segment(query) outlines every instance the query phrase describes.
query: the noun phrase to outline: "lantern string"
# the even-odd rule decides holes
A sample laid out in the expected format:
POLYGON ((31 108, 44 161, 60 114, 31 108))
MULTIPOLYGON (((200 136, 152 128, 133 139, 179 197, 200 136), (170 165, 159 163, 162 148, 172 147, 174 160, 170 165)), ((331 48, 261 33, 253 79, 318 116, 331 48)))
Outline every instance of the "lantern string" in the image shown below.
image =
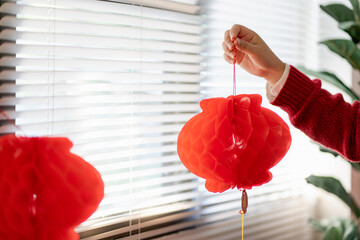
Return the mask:
POLYGON ((243 211, 241 210, 240 212, 242 216, 242 233, 241 231, 242 240, 244 240, 244 215, 245 215, 243 211))
POLYGON ((235 97, 236 93, 236 76, 235 72, 236 58, 236 51, 235 42, 233 42, 234 54, 233 69, 233 94, 235 97))

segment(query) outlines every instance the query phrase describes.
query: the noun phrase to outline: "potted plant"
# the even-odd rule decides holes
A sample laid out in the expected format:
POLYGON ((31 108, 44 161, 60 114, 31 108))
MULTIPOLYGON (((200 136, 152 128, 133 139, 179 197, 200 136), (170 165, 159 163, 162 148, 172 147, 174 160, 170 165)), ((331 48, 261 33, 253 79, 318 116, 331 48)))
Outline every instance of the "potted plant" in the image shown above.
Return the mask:
MULTIPOLYGON (((310 219, 310 223, 318 230, 324 233, 323 240, 360 240, 359 230, 360 208, 355 202, 351 194, 347 192, 339 180, 332 177, 316 176, 313 175, 306 178, 307 182, 339 197, 351 210, 353 214, 353 219, 326 219, 322 220, 310 219)), ((360 71, 360 50, 358 46, 360 39, 360 8, 358 0, 350 0, 352 9, 342 4, 319 5, 322 10, 338 22, 338 27, 349 35, 351 39, 332 39, 319 42, 324 45, 334 53, 343 58, 351 65, 354 71, 360 71)), ((360 98, 357 94, 333 73, 326 71, 316 71, 308 69, 304 67, 299 67, 300 70, 307 74, 314 76, 335 86, 340 89, 349 96, 354 101, 358 101, 360 98)), ((350 163, 353 169, 360 172, 360 163, 350 163)), ((336 156, 339 154, 320 146, 320 150, 324 152, 328 152, 336 156)))

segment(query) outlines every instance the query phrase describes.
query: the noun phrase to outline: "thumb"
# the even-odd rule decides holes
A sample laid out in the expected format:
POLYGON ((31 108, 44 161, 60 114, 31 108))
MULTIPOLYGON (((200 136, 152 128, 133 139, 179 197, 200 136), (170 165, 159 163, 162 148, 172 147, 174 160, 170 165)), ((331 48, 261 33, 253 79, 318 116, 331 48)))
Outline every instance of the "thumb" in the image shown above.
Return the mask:
POLYGON ((241 38, 237 38, 234 42, 235 47, 240 51, 244 52, 245 53, 250 54, 255 53, 255 47, 254 45, 250 43, 240 39, 241 38))

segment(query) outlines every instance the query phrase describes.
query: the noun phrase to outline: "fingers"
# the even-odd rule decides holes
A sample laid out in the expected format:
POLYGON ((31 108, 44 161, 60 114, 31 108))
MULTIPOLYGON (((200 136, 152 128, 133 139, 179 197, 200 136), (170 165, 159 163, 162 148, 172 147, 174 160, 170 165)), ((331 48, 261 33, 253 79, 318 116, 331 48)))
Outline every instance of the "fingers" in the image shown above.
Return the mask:
POLYGON ((234 41, 238 36, 240 32, 242 26, 237 24, 233 25, 229 32, 229 37, 231 41, 234 41))
POLYGON ((246 27, 241 25, 236 24, 234 25, 233 25, 229 32, 229 36, 231 41, 233 41, 237 38, 245 38, 247 41, 256 33, 246 27))
POLYGON ((231 57, 234 57, 234 46, 232 42, 231 41, 231 45, 229 49, 229 44, 224 41, 223 40, 222 46, 224 53, 225 53, 231 57))
POLYGON ((222 46, 224 53, 224 58, 227 62, 232 63, 234 62, 235 53, 234 52, 235 47, 233 43, 230 39, 229 33, 231 32, 228 29, 224 34, 224 41, 222 42, 222 46))
POLYGON ((242 53, 249 54, 251 55, 256 53, 256 45, 253 44, 249 42, 252 39, 257 39, 256 37, 257 35, 251 30, 241 25, 234 24, 230 30, 225 31, 224 36, 224 41, 222 42, 222 46, 224 53, 224 59, 228 62, 232 64, 236 60, 235 57, 235 49, 237 50, 237 54, 242 53))
POLYGON ((239 50, 243 51, 253 45, 251 41, 257 41, 256 33, 249 29, 241 25, 237 24, 233 25, 231 29, 226 31, 224 34, 224 38, 223 47, 225 53, 226 53, 230 50, 234 50, 234 44, 237 40, 236 48, 239 50), (225 48, 226 45, 228 49, 225 48))
POLYGON ((245 51, 249 48, 250 44, 237 38, 234 42, 235 48, 244 52, 247 52, 245 51))
POLYGON ((234 64, 234 58, 231 57, 224 53, 223 56, 223 57, 225 60, 227 62, 231 64, 234 64))
POLYGON ((246 41, 240 39, 240 38, 236 38, 238 39, 235 39, 234 44, 235 48, 240 51, 246 54, 252 55, 258 53, 256 46, 246 41))
MULTIPOLYGON (((223 48, 224 48, 224 44, 226 45, 229 50, 233 50, 234 46, 233 43, 234 42, 230 40, 230 36, 229 35, 230 31, 228 29, 224 34, 223 48)), ((224 50, 225 52, 225 49, 224 50)))

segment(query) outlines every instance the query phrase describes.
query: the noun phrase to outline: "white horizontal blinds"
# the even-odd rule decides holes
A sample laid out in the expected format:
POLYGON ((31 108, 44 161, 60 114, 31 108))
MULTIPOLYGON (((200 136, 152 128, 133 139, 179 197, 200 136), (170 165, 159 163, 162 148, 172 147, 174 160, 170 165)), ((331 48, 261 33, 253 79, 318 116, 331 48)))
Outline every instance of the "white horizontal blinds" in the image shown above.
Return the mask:
MULTIPOLYGON (((235 23, 243 25, 256 30, 281 59, 291 64, 299 64, 305 58, 305 42, 308 35, 307 29, 309 20, 308 15, 312 8, 311 1, 290 1, 278 0, 272 1, 260 0, 252 1, 248 0, 236 1, 225 0, 223 1, 213 1, 211 0, 204 3, 206 22, 207 43, 206 47, 208 56, 206 72, 207 77, 203 84, 205 93, 212 95, 214 88, 221 91, 222 95, 227 95, 232 92, 232 68, 227 65, 223 60, 222 55, 223 54, 221 45, 224 31, 229 28, 235 23)), ((258 88, 263 91, 263 81, 251 76, 241 69, 237 69, 238 87, 238 91, 244 92, 258 92, 258 88), (245 79, 251 80, 251 85, 246 81, 239 81, 245 79)))
MULTIPOLYGON (((203 94, 207 97, 227 96, 232 94, 233 72, 233 67, 224 61, 223 56, 222 43, 225 30, 229 29, 234 24, 242 24, 257 31, 282 60, 295 65, 304 62, 305 56, 306 42, 304 38, 306 31, 304 21, 312 17, 309 0, 288 1, 284 0, 269 1, 263 0, 248 0, 238 1, 210 0, 203 3, 203 14, 205 25, 205 60, 204 78, 201 83, 203 94)), ((282 162, 271 170, 274 176, 271 182, 260 187, 256 187, 248 191, 249 199, 249 205, 248 212, 245 216, 245 239, 310 239, 310 227, 307 223, 310 211, 310 207, 305 195, 305 184, 303 179, 290 163, 290 159, 286 156, 282 162)), ((238 212, 241 206, 240 202, 241 192, 234 190, 219 194, 210 194, 201 186, 202 198, 198 222, 199 228, 193 231, 190 230, 173 236, 173 239, 241 239, 241 216, 238 212)), ((265 80, 250 75, 237 66, 236 70, 237 86, 237 93, 261 93, 263 97, 263 105, 270 107, 265 97, 265 80)), ((282 115, 283 119, 287 119, 286 115, 282 115)))
MULTIPOLYGON (((168 10, 172 12, 178 12, 190 14, 196 14, 200 11, 200 7, 197 3, 201 0, 155 0, 157 1, 149 0, 110 0, 113 2, 126 3, 131 4, 135 4, 148 7, 152 7, 154 8, 168 10)), ((107 0, 99 0, 102 1, 109 1, 107 0)))
MULTIPOLYGON (((307 207, 303 205, 303 199, 294 199, 291 201, 284 199, 264 205, 259 203, 252 208, 247 209, 250 211, 258 211, 259 213, 255 215, 248 212, 245 216, 245 222, 244 239, 256 240, 269 239, 277 239, 281 240, 296 239, 311 239, 307 232, 305 236, 303 229, 308 227, 306 222, 303 221, 304 218, 308 218, 307 207), (271 212, 269 212, 269 208, 271 208, 271 212)), ((209 216, 205 219, 195 222, 194 220, 193 224, 203 224, 203 226, 193 229, 162 237, 161 240, 182 239, 201 240, 206 239, 215 240, 219 239, 230 240, 241 239, 241 216, 235 209, 229 210, 231 208, 229 207, 217 215, 219 216, 209 216)), ((227 206, 231 206, 229 202, 227 206)))
MULTIPOLYGON (((15 83, 14 79, 9 78, 6 74, 6 72, 15 70, 11 67, 0 66, 0 109, 2 113, 0 116, 0 136, 2 135, 14 133, 16 130, 13 124, 14 123, 15 101, 15 92, 13 91, 15 83)), ((0 44, 2 45, 6 43, 13 43, 13 40, 6 40, 0 39, 0 44)), ((1 57, 8 56, 14 56, 10 53, 5 53, 1 52, 1 57)), ((4 31, 6 29, 13 29, 10 27, 0 27, 0 31, 4 31)))
MULTIPOLYGON (((283 240, 292 239, 311 239, 311 231, 307 221, 310 217, 310 207, 304 192, 304 183, 294 176, 293 170, 283 166, 272 170, 274 177, 271 182, 260 187, 256 187, 247 191, 248 195, 249 203, 248 211, 245 216, 245 228, 244 233, 245 239, 279 239, 283 240)), ((241 192, 237 190, 232 190, 219 194, 208 193, 205 189, 201 187, 201 202, 197 217, 191 221, 186 223, 190 226, 196 226, 196 228, 183 231, 161 238, 162 239, 186 239, 193 240, 210 239, 214 240, 219 239, 241 239, 241 215, 238 213, 241 208, 241 192)))
POLYGON ((8 85, 9 91, 17 94, 14 100, 16 122, 27 135, 67 136, 75 143, 73 151, 95 166, 101 172, 105 185, 105 197, 96 213, 78 229, 83 239, 99 239, 113 237, 143 238, 158 235, 177 230, 167 226, 175 221, 180 222, 193 215, 198 195, 196 191, 198 184, 194 175, 188 173, 177 157, 176 144, 178 132, 185 122, 197 111, 200 97, 201 47, 201 17, 196 15, 141 6, 137 2, 128 4, 90 0, 25 0, 5 2, 1 8, 1 14, 10 14, 1 19, 0 25, 4 28, 0 34, 2 40, 11 41, 0 45, 1 52, 12 56, 4 56, 0 61, 1 66, 15 68, 3 74, 15 84, 8 85))

